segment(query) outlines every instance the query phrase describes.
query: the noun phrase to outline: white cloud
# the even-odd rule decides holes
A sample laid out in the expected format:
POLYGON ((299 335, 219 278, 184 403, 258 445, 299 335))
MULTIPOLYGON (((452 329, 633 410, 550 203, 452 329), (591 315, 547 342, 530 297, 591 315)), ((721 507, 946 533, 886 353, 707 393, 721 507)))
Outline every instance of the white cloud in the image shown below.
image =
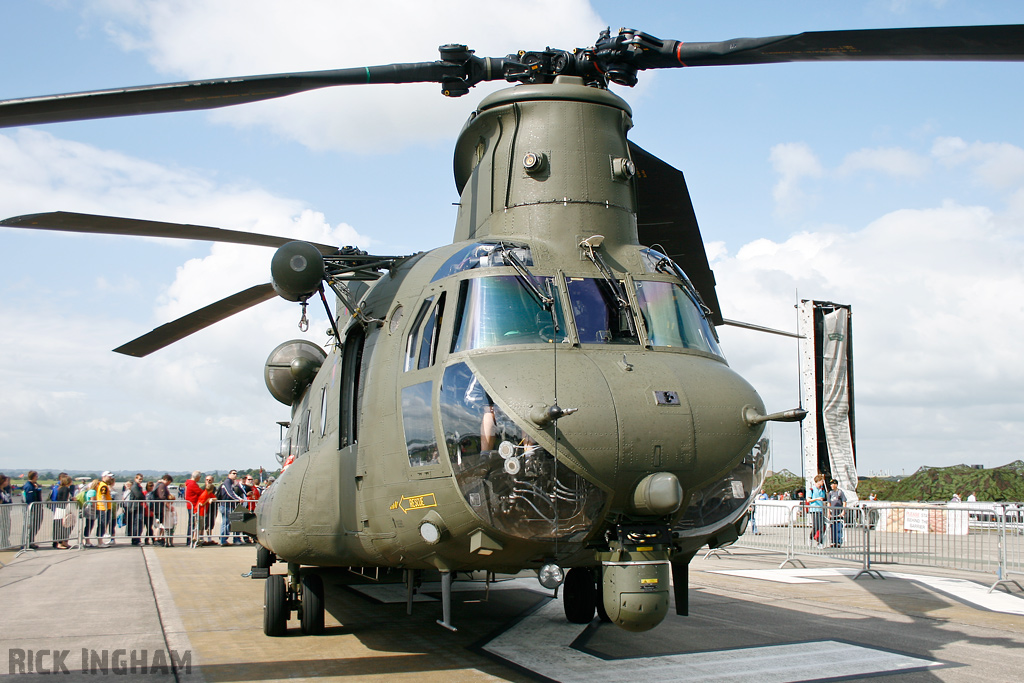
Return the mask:
POLYGON ((776 202, 776 211, 781 215, 791 215, 803 209, 808 199, 800 183, 807 178, 819 178, 824 172, 821 163, 808 144, 802 143, 781 143, 771 147, 770 160, 775 171, 780 177, 773 189, 773 196, 776 202))
POLYGON ((1018 187, 1024 180, 1024 149, 1008 143, 986 143, 980 142, 968 143, 958 137, 940 137, 935 140, 932 149, 932 155, 947 167, 968 164, 973 166, 973 172, 976 182, 997 190, 1005 190, 1018 187))
MULTIPOLYGON (((262 366, 267 354, 284 338, 304 336, 295 328, 300 308, 277 299, 243 312, 142 360, 112 354, 109 350, 154 327, 252 285, 269 281, 270 248, 215 243, 205 256, 184 263, 158 301, 149 300, 140 317, 138 310, 106 310, 100 313, 78 310, 70 297, 4 297, 0 302, 0 382, 0 414, 3 426, 0 466, 25 462, 27 446, 36 465, 71 466, 78 457, 103 468, 137 467, 142 460, 158 468, 182 461, 186 466, 228 467, 244 454, 247 462, 273 463, 267 445, 281 412, 263 388, 262 366)), ((192 171, 173 169, 26 129, 13 136, 0 136, 0 215, 13 215, 44 206, 80 211, 147 216, 282 235, 328 243, 367 245, 370 241, 347 225, 329 225, 322 214, 303 208, 301 203, 252 188, 226 187, 192 171)), ((130 239, 81 238, 62 254, 87 266, 95 251, 116 251, 130 239)), ((135 280, 93 277, 100 298, 127 291, 143 297, 135 280)), ((327 322, 316 306, 310 306, 311 340, 323 343, 327 322)), ((31 282, 48 273, 28 264, 24 283, 34 295, 39 285, 31 282)), ((159 244, 181 253, 172 240, 158 240, 159 244)), ((58 287, 75 286, 60 273, 58 287)))
MULTIPOLYGON (((931 209, 894 211, 855 231, 829 229, 802 233, 780 243, 760 239, 713 263, 726 316, 789 330, 795 329, 795 296, 851 303, 853 312, 859 455, 862 470, 882 469, 896 462, 942 465, 979 461, 995 466, 1018 458, 1024 423, 1017 418, 1024 410, 1024 365, 1019 360, 1019 341, 1024 335, 1024 241, 1024 223, 1007 230, 1006 217, 986 208, 946 204, 931 209), (987 452, 979 453, 977 435, 984 435, 987 452), (884 451, 876 449, 884 438, 884 451)), ((725 328, 723 332, 731 362, 763 392, 771 410, 795 406, 795 342, 725 328)))
MULTIPOLYGON (((482 3, 464 0, 440 4, 411 1, 358 3, 323 0, 297 0, 283 4, 274 0, 234 0, 212 3, 189 0, 96 0, 89 12, 123 49, 142 52, 154 67, 174 81, 367 66, 405 62, 430 62, 439 58, 437 40, 466 44, 480 56, 503 57, 520 49, 541 50, 550 44, 567 48, 590 45, 604 26, 585 0, 567 0, 555 3, 527 0, 482 3)), ((268 126, 277 134, 315 149, 369 150, 397 149, 411 142, 427 143, 452 136, 465 117, 466 105, 439 96, 439 84, 334 88, 259 104, 220 110, 214 118, 240 126, 268 126)))
POLYGON ((928 171, 928 159, 907 150, 898 148, 880 148, 876 149, 862 149, 847 155, 837 170, 841 174, 849 174, 861 171, 871 171, 878 172, 884 175, 896 177, 920 177, 928 171))

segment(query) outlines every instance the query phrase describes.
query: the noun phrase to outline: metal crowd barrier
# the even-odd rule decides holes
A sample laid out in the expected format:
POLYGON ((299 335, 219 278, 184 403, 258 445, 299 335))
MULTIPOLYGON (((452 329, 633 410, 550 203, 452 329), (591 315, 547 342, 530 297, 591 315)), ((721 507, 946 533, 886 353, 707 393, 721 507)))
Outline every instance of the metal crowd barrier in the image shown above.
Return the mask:
POLYGON ((246 539, 241 534, 229 532, 229 514, 241 504, 250 509, 255 509, 255 501, 211 501, 193 514, 191 504, 184 500, 157 501, 145 500, 90 501, 83 506, 73 500, 64 502, 43 502, 0 505, 0 550, 19 550, 18 554, 52 548, 86 548, 128 544, 132 545, 191 546, 244 543, 246 539))
POLYGON ((862 575, 881 576, 875 567, 879 565, 908 565, 994 573, 997 579, 990 590, 1000 586, 1008 590, 1011 584, 1024 589, 1012 575, 1024 574, 1024 508, 1019 504, 966 504, 934 505, 864 502, 835 511, 806 505, 797 501, 757 500, 752 507, 753 518, 744 535, 734 545, 786 554, 780 568, 790 564, 803 564, 801 557, 814 556, 859 563, 862 575))
POLYGON ((8 550, 19 549, 25 545, 24 539, 25 521, 27 514, 27 505, 21 502, 10 504, 0 505, 0 550, 8 550))

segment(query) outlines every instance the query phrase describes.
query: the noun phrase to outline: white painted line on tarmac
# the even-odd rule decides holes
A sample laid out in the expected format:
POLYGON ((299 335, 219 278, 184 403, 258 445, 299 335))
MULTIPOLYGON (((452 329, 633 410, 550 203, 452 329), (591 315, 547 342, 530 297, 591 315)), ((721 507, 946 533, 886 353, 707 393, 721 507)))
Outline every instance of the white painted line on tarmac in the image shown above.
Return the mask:
POLYGON ((542 607, 484 645, 483 649, 514 664, 563 683, 592 683, 596 680, 642 680, 646 683, 682 683, 701 681, 713 681, 721 683, 795 683, 822 679, 823 675, 822 662, 828 662, 827 676, 832 677, 854 677, 944 666, 938 662, 836 641, 819 641, 714 651, 607 660, 573 648, 572 643, 585 631, 586 625, 571 624, 565 620, 560 601, 550 600, 542 607))
MULTIPOLYGON (((988 592, 988 586, 969 580, 885 571, 881 573, 884 578, 912 581, 962 601, 990 611, 1024 616, 1024 599, 1018 595, 998 591, 988 592)), ((783 583, 815 583, 824 581, 820 577, 855 576, 860 569, 846 568, 795 568, 790 569, 738 570, 708 570, 708 572, 783 583)))
POLYGON ((707 570, 707 573, 711 573, 763 580, 769 580, 778 583, 798 584, 817 583, 823 583, 823 580, 811 578, 805 575, 809 570, 802 570, 801 575, 792 574, 793 570, 707 570), (777 574, 766 575, 766 572, 781 572, 777 574))
POLYGON ((988 586, 984 586, 975 582, 961 579, 929 576, 910 574, 885 572, 883 576, 913 581, 927 586, 932 589, 991 611, 1024 616, 1024 601, 1019 594, 1010 594, 1003 592, 996 592, 988 593, 988 586))

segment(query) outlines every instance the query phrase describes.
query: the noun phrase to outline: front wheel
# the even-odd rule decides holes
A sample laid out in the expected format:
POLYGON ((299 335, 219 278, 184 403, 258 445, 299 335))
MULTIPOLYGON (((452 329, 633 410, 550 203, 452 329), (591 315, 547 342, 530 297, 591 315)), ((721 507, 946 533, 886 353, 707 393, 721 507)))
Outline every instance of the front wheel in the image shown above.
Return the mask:
POLYGON ((324 590, 322 577, 318 574, 304 572, 301 576, 300 624, 302 633, 306 635, 318 635, 323 633, 325 626, 324 590))
POLYGON ((563 606, 566 617, 569 622, 579 624, 589 623, 594 617, 596 608, 597 596, 597 591, 593 573, 590 568, 582 567, 574 567, 569 570, 563 584, 563 606))
POLYGON ((285 635, 287 627, 288 612, 286 602, 286 587, 284 575, 271 575, 265 581, 264 634, 271 637, 280 637, 285 635))

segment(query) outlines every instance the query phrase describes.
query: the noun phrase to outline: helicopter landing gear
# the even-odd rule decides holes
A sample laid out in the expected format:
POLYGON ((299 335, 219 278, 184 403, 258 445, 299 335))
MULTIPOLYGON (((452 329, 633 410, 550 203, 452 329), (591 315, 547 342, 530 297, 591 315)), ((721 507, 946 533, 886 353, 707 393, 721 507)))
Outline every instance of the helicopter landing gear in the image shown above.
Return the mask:
POLYGON ((264 621, 264 634, 271 637, 280 637, 286 634, 289 611, 287 604, 287 591, 284 576, 280 575, 271 575, 266 579, 265 588, 264 621))
POLYGON ((596 582, 593 569, 585 567, 575 567, 568 570, 563 586, 563 604, 565 616, 569 622, 579 624, 589 623, 594 617, 597 608, 598 596, 596 582))
POLYGON ((302 573, 300 581, 300 596, 299 615, 301 631, 304 635, 319 635, 324 632, 325 624, 324 589, 322 577, 318 574, 302 573))
POLYGON ((324 582, 320 575, 308 572, 300 572, 297 565, 289 564, 289 572, 287 578, 281 574, 271 575, 266 579, 264 611, 264 634, 271 637, 280 637, 286 635, 289 616, 295 611, 299 619, 302 635, 318 635, 323 633, 325 628, 324 582))

